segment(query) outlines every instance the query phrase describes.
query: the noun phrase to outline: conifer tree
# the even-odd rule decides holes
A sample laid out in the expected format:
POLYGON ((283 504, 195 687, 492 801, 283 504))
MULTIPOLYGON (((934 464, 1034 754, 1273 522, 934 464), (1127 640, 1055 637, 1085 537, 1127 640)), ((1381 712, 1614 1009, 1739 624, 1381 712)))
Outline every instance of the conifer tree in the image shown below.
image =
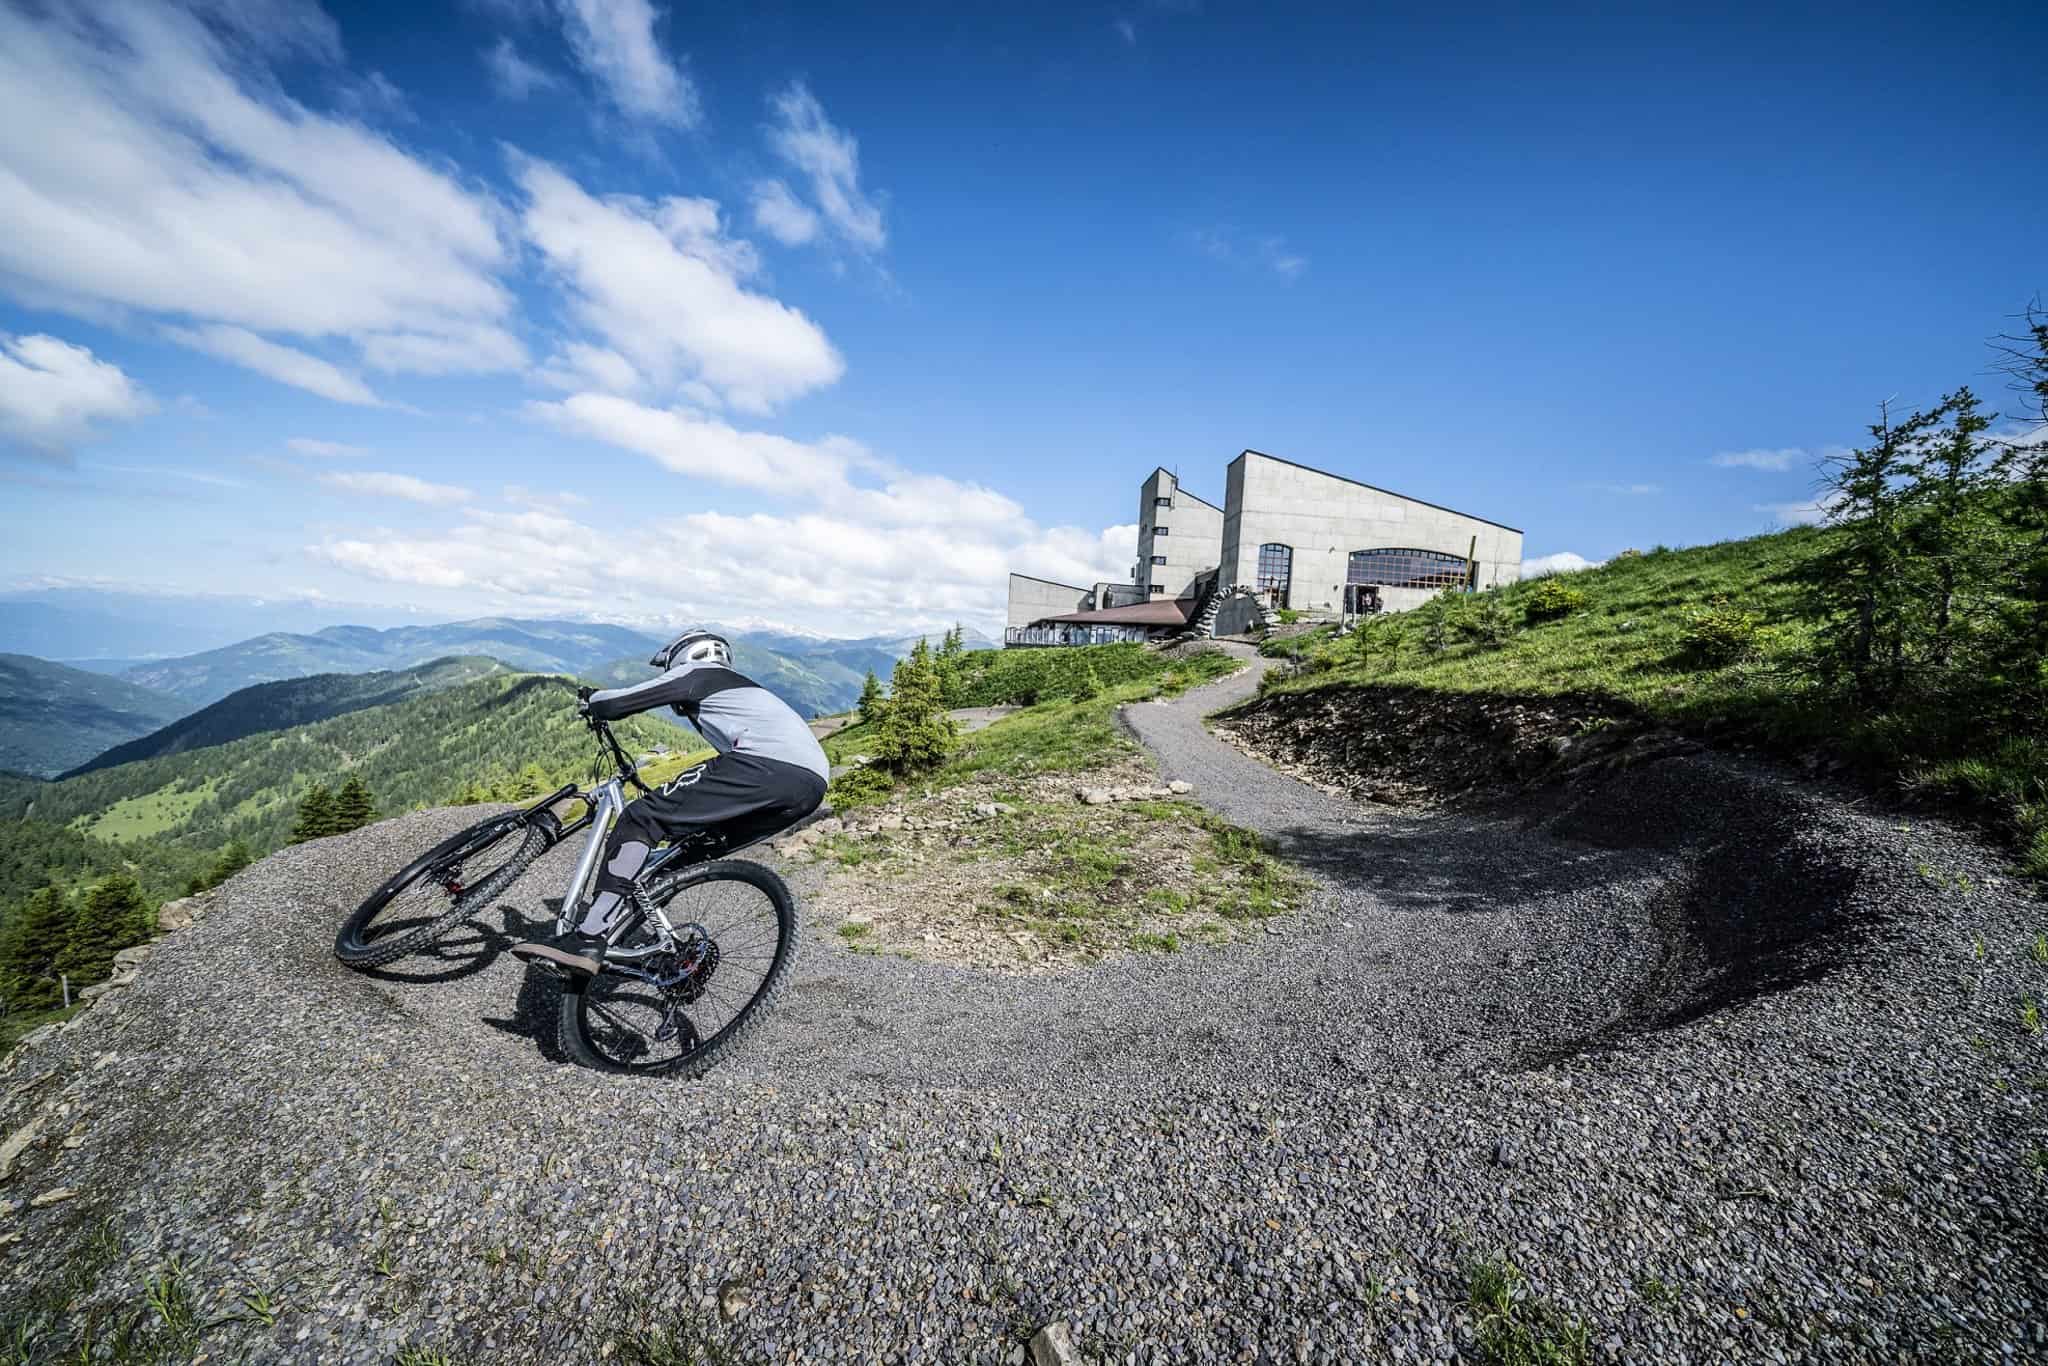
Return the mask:
POLYGON ((901 777, 934 767, 949 753, 956 736, 955 726, 946 711, 937 665, 926 642, 921 639, 906 658, 899 660, 893 672, 890 699, 873 748, 875 762, 901 777))
POLYGON ((210 887, 218 886, 248 866, 253 861, 251 851, 245 842, 238 838, 231 841, 224 849, 207 874, 206 885, 210 887))
POLYGON ((1951 666, 1959 639, 1969 636, 1979 614, 1988 604, 1994 558, 2001 531, 1987 497, 1996 475, 1989 459, 1995 446, 1982 435, 1992 423, 1967 385, 1944 399, 1939 411, 1948 414, 1949 425, 1941 435, 1925 444, 1911 468, 1913 504, 1906 528, 1907 546, 1916 558, 1916 575, 1925 581, 1913 604, 1917 643, 1923 645, 1927 663, 1937 674, 1951 666))
POLYGON ((73 987, 103 980, 111 973, 113 954, 148 937, 148 905, 139 882, 131 875, 118 872, 95 885, 77 904, 57 967, 70 977, 73 987))
POLYGON ((47 884, 37 890, 0 925, 0 988, 11 1011, 43 1010, 62 1004, 61 986, 57 976, 72 925, 72 908, 62 888, 47 884))
POLYGON ((315 784, 307 793, 300 803, 296 822, 290 834, 289 843, 295 844, 335 833, 335 809, 333 796, 324 784, 315 784))
POLYGON ((371 794, 359 776, 351 775, 341 788, 335 800, 335 820, 337 833, 359 829, 377 819, 378 814, 371 794))
POLYGON ((857 705, 858 721, 864 725, 878 721, 886 705, 880 684, 875 672, 871 668, 867 672, 857 705))

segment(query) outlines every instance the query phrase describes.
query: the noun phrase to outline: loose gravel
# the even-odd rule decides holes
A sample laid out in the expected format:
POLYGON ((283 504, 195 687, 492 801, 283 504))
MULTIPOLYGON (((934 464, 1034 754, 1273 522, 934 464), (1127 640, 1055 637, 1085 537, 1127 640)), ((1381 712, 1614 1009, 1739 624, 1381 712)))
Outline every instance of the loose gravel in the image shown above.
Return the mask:
POLYGON ((1206 735, 1201 716, 1251 694, 1257 666, 1235 678, 1125 716, 1162 768, 1226 818, 1268 834, 1319 882, 1314 904, 1247 943, 1025 978, 852 954, 811 926, 791 989, 754 1041, 700 1084, 619 1080, 563 1066, 554 1054, 554 988, 503 951, 546 918, 574 851, 551 852, 490 918, 434 957, 364 977, 334 963, 329 944, 344 907, 475 809, 421 813, 282 852, 233 879, 206 920, 165 940, 135 981, 0 1074, 0 1133, 42 1120, 1 1195, 0 1304, 22 1304, 108 1218, 122 1252, 73 1309, 140 1305, 144 1281, 175 1255, 211 1315, 262 1289, 282 1299, 274 1324, 246 1314, 207 1333, 213 1358, 384 1363, 409 1346, 468 1362, 657 1360, 641 1332, 722 1345, 741 1361, 1018 1362, 1031 1329, 1064 1318, 1091 1359, 1114 1362, 1472 1360, 1482 1353, 1466 1285, 1475 1259, 1512 1259, 1536 1296, 1586 1324, 1595 1359, 1672 1362, 2032 1359, 2048 1353, 2048 1048, 2020 1022, 2022 997, 2048 1001, 2048 968, 2030 954, 2048 914, 1970 837, 1713 754, 1668 758, 1486 818, 1359 807, 1277 774, 1206 735), (25 1202, 62 1186, 80 1194, 40 1209, 25 1202))

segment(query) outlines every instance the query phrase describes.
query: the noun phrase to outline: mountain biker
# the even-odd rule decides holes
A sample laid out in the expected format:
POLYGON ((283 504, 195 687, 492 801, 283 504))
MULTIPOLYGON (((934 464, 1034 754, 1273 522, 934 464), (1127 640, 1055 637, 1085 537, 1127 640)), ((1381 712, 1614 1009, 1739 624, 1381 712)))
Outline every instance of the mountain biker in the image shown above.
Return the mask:
POLYGON ((688 720, 719 753, 626 806, 609 837, 596 883, 597 891, 574 928, 552 938, 517 945, 511 952, 523 959, 575 974, 594 974, 601 968, 607 946, 604 936, 656 843, 694 829, 722 826, 736 836, 752 837, 786 828, 821 805, 829 776, 829 762, 805 722, 784 702, 732 668, 731 643, 711 629, 695 627, 684 631, 649 660, 662 674, 632 687, 610 690, 579 689, 579 713, 606 722, 666 705, 688 720))

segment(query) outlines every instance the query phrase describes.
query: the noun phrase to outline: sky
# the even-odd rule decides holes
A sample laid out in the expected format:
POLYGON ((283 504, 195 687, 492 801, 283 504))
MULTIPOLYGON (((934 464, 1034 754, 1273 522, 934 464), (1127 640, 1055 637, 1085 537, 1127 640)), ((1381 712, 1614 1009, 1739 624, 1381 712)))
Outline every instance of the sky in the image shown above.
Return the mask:
POLYGON ((443 618, 503 612, 660 624, 700 618, 853 636, 960 620, 994 631, 1011 569, 1076 583, 1130 575, 1138 483, 1161 464, 1219 503, 1226 462, 1248 447, 1524 528, 1531 570, 1753 533, 1813 516, 1814 460, 1860 438, 1880 399, 1919 406, 1966 382, 2002 403, 1985 341, 2048 287, 2048 106, 2039 95, 2048 6, 1786 6, 1285 5, 1168 0, 1076 5, 659 5, 646 0, 473 0, 445 5, 0 0, 0 588, 80 584, 361 602, 443 618))

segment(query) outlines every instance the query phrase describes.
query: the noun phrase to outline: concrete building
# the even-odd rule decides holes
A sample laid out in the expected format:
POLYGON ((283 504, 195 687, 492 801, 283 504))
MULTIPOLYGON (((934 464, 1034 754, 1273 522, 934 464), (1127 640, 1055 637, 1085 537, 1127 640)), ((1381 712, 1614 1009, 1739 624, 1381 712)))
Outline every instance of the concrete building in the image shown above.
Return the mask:
POLYGON ((1189 594, 1197 577, 1219 565, 1218 550, 1226 519, 1225 511, 1181 488, 1176 475, 1160 467, 1140 487, 1137 558, 1134 579, 1140 601, 1156 597, 1178 599, 1189 594))
MULTIPOLYGON (((1519 529, 1246 449, 1227 468, 1225 513, 1219 550, 1220 588, 1250 588, 1267 606, 1342 616, 1372 610, 1402 611, 1418 606, 1446 587, 1482 589, 1518 580, 1523 534, 1519 529)), ((1228 608, 1216 631, 1228 635, 1249 622, 1249 612, 1228 608)))
POLYGON ((1172 472, 1157 468, 1140 486, 1137 557, 1132 584, 1096 583, 1089 589, 1011 574, 1007 645, 1060 645, 1198 634, 1240 634, 1281 608, 1332 617, 1411 609, 1447 587, 1472 592, 1518 579, 1523 535, 1519 529, 1247 449, 1226 467, 1225 505, 1220 509, 1186 491, 1172 472))

